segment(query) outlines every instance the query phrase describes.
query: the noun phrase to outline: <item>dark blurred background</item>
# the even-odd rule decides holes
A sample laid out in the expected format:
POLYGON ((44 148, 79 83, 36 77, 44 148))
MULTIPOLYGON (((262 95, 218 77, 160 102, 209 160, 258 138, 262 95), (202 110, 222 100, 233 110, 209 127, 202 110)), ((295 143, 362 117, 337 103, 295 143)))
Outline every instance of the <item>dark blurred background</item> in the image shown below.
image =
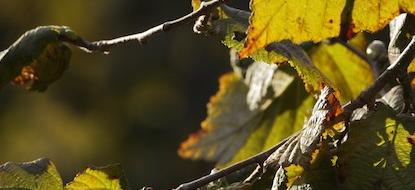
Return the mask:
MULTIPOLYGON (((176 152, 179 145, 191 132, 195 132, 206 115, 206 103, 218 88, 217 79, 220 75, 230 70, 227 49, 216 40, 192 33, 192 24, 188 24, 152 39, 146 46, 131 44, 113 49, 110 55, 97 54, 88 54, 74 48, 70 67, 59 81, 51 85, 45 93, 27 92, 22 88, 9 86, 0 91, 0 162, 13 161, 19 162, 32 160, 42 157, 52 158, 66 183, 78 172, 91 165, 99 166, 117 162, 122 164, 133 189, 145 186, 152 186, 158 189, 172 188, 182 183, 208 173, 213 166, 212 163, 190 161, 181 159, 176 152)), ((107 39, 143 31, 164 21, 179 17, 191 11, 190 0, 180 1, 163 0, 153 1, 119 0, 0 0, 0 48, 5 49, 26 31, 41 25, 68 25, 87 40, 107 39)), ((237 7, 247 9, 249 0, 243 0, 231 4, 237 7)))

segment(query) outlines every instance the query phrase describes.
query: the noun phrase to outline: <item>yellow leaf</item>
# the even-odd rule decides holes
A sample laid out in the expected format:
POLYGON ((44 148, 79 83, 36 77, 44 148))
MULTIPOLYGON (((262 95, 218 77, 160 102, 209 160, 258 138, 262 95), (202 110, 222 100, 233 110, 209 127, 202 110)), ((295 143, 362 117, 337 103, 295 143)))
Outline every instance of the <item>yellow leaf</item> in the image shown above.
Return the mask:
POLYGON ((286 170, 286 175, 288 179, 287 186, 287 187, 291 187, 296 180, 301 177, 302 173, 304 172, 304 168, 300 165, 294 164, 292 164, 284 168, 285 172, 286 170))
POLYGON ((345 103, 356 97, 360 92, 366 88, 372 83, 374 79, 372 71, 370 65, 343 46, 343 45, 337 43, 332 45, 326 44, 322 44, 315 48, 310 51, 311 58, 316 67, 323 73, 327 76, 328 79, 332 82, 333 86, 340 94, 339 100, 343 103, 345 103))
POLYGON ((413 14, 415 14, 415 1, 413 0, 399 0, 399 4, 400 8, 406 12, 413 14))
POLYGON ((407 73, 415 73, 415 60, 413 60, 408 67, 407 71, 409 72, 407 73))
POLYGON ((201 0, 192 0, 191 4, 192 3, 193 10, 197 10, 200 6, 201 2, 201 0))
POLYGON ((116 190, 124 190, 128 189, 126 180, 123 172, 119 164, 116 164, 98 168, 88 168, 76 176, 73 181, 69 183, 65 186, 65 190, 91 190, 95 189, 116 190))
POLYGON ((241 50, 240 55, 241 57, 245 57, 264 47, 269 43, 279 41, 286 39, 293 41, 295 43, 299 43, 310 40, 317 42, 327 38, 338 36, 340 30, 341 14, 347 0, 299 0, 295 1, 277 0, 251 0, 251 8, 253 12, 251 19, 251 24, 248 29, 248 34, 244 49, 241 50))
POLYGON ((352 22, 354 26, 353 31, 355 32, 366 31, 375 32, 381 29, 387 25, 391 20, 399 14, 399 7, 398 0, 355 0, 354 3, 352 13, 352 22))

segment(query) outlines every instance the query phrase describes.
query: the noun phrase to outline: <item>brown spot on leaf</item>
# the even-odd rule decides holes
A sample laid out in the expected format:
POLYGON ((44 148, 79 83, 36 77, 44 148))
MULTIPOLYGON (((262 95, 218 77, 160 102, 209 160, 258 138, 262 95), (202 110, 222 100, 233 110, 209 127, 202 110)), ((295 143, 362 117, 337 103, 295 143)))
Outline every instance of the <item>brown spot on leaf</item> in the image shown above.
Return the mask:
POLYGON ((348 39, 349 39, 353 38, 354 34, 355 34, 353 30, 354 30, 355 26, 356 25, 352 24, 347 28, 346 37, 348 39))
POLYGON ((415 134, 413 135, 409 135, 407 138, 408 143, 412 144, 410 145, 415 145, 415 134))

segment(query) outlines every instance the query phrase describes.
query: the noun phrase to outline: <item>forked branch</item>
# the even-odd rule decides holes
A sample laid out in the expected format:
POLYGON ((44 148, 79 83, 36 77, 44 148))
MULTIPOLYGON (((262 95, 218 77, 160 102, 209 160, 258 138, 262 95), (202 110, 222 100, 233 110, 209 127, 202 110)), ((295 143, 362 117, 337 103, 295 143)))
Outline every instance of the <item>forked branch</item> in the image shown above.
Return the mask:
MULTIPOLYGON (((365 105, 369 105, 373 101, 375 100, 376 96, 383 88, 389 82, 394 80, 400 76, 400 73, 404 72, 414 58, 415 56, 415 35, 411 41, 405 49, 391 66, 386 69, 377 79, 374 83, 365 90, 361 92, 357 98, 351 101, 343 106, 344 112, 338 116, 340 119, 348 121, 353 111, 365 105)), ((271 154, 285 143, 290 137, 282 141, 270 149, 264 152, 258 154, 252 157, 242 161, 229 167, 212 174, 207 175, 195 180, 181 185, 174 190, 190 190, 199 188, 204 186, 229 174, 242 169, 246 167, 256 163, 261 165, 271 154)))

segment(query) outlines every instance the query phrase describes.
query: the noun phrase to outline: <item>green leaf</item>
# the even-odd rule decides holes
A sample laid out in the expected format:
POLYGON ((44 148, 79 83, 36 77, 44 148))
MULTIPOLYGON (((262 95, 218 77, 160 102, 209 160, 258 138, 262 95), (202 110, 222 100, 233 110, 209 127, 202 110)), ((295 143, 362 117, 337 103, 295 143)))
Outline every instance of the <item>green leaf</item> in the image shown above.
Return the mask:
POLYGON ((92 167, 86 169, 75 177, 73 181, 69 183, 65 186, 65 190, 93 190, 97 189, 108 190, 128 190, 129 188, 124 174, 119 164, 109 165, 110 166, 100 167, 96 168, 92 167))
POLYGON ((30 162, 20 163, 8 162, 0 166, 0 189, 20 189, 43 190, 56 190, 63 189, 63 185, 62 180, 54 164, 48 159, 43 158, 30 162))
MULTIPOLYGON (((183 142, 179 150, 179 154, 183 157, 187 158, 213 160, 218 162, 219 165, 226 165, 233 161, 257 152, 248 151, 248 153, 243 153, 239 150, 244 149, 246 140, 250 141, 251 137, 255 138, 254 130, 265 127, 270 128, 273 124, 266 121, 272 119, 263 116, 274 106, 272 102, 284 95, 288 89, 294 78, 289 74, 274 65, 270 65, 260 62, 256 62, 247 69, 245 79, 244 79, 233 73, 222 76, 220 80, 220 88, 218 93, 212 98, 208 105, 208 116, 202 124, 202 130, 199 132, 190 136, 187 141, 183 142), (263 123, 269 123, 263 127, 263 123)), ((305 92, 299 97, 307 96, 305 92)), ((258 146, 261 151, 265 147, 258 146)), ((288 136, 289 132, 283 134, 288 136)), ((259 143, 265 142, 265 139, 259 143)))
POLYGON ((0 88, 10 82, 20 85, 27 85, 30 81, 31 83, 29 90, 33 90, 42 91, 46 90, 49 85, 61 77, 68 65, 71 55, 71 51, 64 42, 66 40, 76 41, 81 39, 74 32, 67 27, 63 26, 43 26, 29 31, 24 34, 12 45, 7 49, 0 53, 0 88))
POLYGON ((340 147, 339 159, 341 186, 342 189, 372 189, 415 189, 415 166, 413 163, 414 152, 413 147, 409 140, 415 132, 415 123, 411 122, 401 123, 394 118, 396 113, 390 107, 380 104, 377 111, 369 115, 370 118, 357 121, 351 123, 348 141, 340 147))
POLYGON ((264 113, 258 126, 255 130, 252 131, 246 142, 230 162, 230 163, 234 163, 254 155, 271 147, 302 128, 305 117, 309 114, 309 110, 315 102, 315 99, 307 93, 301 80, 297 78, 287 89, 281 96, 276 99, 264 113))

